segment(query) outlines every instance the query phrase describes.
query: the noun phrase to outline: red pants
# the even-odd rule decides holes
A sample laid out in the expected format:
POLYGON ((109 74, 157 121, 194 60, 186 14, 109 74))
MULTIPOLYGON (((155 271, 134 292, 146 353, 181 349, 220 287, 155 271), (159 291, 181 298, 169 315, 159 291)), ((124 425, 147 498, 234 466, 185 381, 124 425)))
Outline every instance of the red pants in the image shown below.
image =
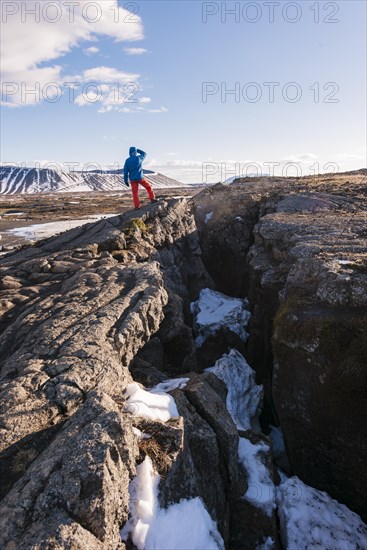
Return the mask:
POLYGON ((155 197, 153 190, 149 182, 144 178, 145 179, 139 180, 131 181, 131 186, 133 195, 133 199, 134 207, 136 208, 140 207, 140 203, 138 191, 139 191, 139 184, 143 186, 146 190, 148 194, 150 200, 153 200, 155 197))

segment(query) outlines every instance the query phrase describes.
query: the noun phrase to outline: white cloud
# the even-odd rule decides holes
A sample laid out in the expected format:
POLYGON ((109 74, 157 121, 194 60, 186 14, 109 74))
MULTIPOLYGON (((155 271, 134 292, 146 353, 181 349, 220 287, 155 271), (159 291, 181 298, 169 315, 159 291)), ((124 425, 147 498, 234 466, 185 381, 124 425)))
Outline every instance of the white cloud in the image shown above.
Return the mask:
POLYGON ((19 105, 15 103, 11 103, 8 101, 6 101, 0 100, 0 106, 3 107, 13 108, 17 108, 21 107, 19 105))
POLYGON ((304 153, 302 154, 291 155, 286 159, 282 159, 283 161, 288 162, 294 162, 299 163, 316 161, 315 160, 319 158, 316 154, 312 153, 304 153))
MULTIPOLYGON (((85 82, 92 82, 119 83, 134 83, 138 80, 140 75, 131 73, 126 73, 118 70, 112 67, 101 66, 86 70, 82 74, 82 80, 85 82)), ((78 76, 73 78, 79 78, 78 76)))
POLYGON ((147 51, 149 50, 142 48, 124 48, 125 53, 126 53, 129 55, 142 55, 149 52, 147 51))
POLYGON ((95 55, 100 52, 99 48, 93 46, 88 48, 87 48, 82 51, 88 56, 95 55))
POLYGON ((75 104, 82 107, 82 106, 89 105, 95 102, 93 98, 93 94, 91 93, 89 94, 79 94, 75 99, 75 104))
POLYGON ((156 109, 148 109, 145 107, 153 101, 150 97, 140 96, 141 88, 139 82, 140 74, 122 72, 112 67, 101 66, 83 71, 80 75, 69 76, 69 82, 79 82, 79 87, 75 87, 76 92, 82 88, 82 93, 78 93, 74 101, 79 107, 98 104, 98 112, 102 114, 109 113, 113 111, 123 113, 131 113, 148 112, 159 113, 168 111, 163 107, 156 109))
POLYGON ((151 98, 139 97, 140 87, 138 81, 140 75, 132 73, 128 73, 120 71, 112 67, 101 66, 86 70, 82 74, 70 78, 69 80, 80 81, 83 91, 76 97, 75 102, 78 106, 94 105, 98 103, 99 113, 107 113, 112 111, 127 112, 131 112, 133 109, 125 107, 128 102, 132 107, 138 106, 140 102, 147 103, 151 98), (121 109, 122 104, 125 108, 121 109))
POLYGON ((185 160, 181 159, 183 160, 174 160, 165 162, 164 165, 170 168, 192 168, 194 169, 201 168, 203 164, 203 161, 197 160, 185 160))
POLYGON ((163 113, 168 112, 168 109, 164 107, 161 107, 157 109, 148 109, 147 112, 152 113, 163 113))
POLYGON ((339 154, 335 155, 335 159, 342 161, 357 160, 364 160, 365 163, 366 158, 366 154, 358 155, 354 154, 342 153, 343 154, 339 154))
POLYGON ((62 67, 57 65, 40 68, 35 66, 31 71, 24 71, 16 69, 7 72, 5 77, 2 77, 2 94, 3 104, 7 106, 20 106, 39 103, 45 100, 51 101, 57 94, 60 98, 63 94, 60 84, 62 80, 61 75, 62 67))
POLYGON ((103 113, 101 114, 111 112, 113 109, 113 107, 109 105, 105 105, 105 106, 100 107, 100 109, 98 109, 98 113, 103 113))
MULTIPOLYGON (((118 5, 118 0, 96 0, 92 3, 87 0, 80 0, 76 3, 66 4, 60 0, 45 3, 34 0, 13 0, 15 14, 7 16, 6 24, 2 25, 1 47, 2 65, 1 81, 24 87, 35 88, 38 82, 41 87, 51 81, 62 84, 61 66, 41 66, 63 56, 86 41, 96 40, 98 36, 108 36, 118 42, 139 40, 143 39, 143 26, 140 18, 118 5)), ((42 93, 36 102, 29 94, 25 101, 20 92, 3 98, 4 102, 21 106, 42 101, 42 93)))
MULTIPOLYGON (((100 113, 118 112, 127 113, 137 112, 162 113, 168 111, 164 107, 147 109, 147 105, 153 101, 150 97, 140 96, 142 91, 139 81, 140 75, 123 71, 114 67, 100 66, 88 69, 77 75, 66 75, 61 63, 51 63, 88 41, 96 42, 100 36, 108 36, 117 42, 139 40, 143 39, 143 26, 140 18, 120 6, 117 0, 80 0, 76 3, 66 3, 62 0, 45 3, 34 0, 14 0, 16 14, 8 16, 1 39, 3 95, 1 104, 11 107, 19 107, 63 98, 79 106, 96 105, 100 113)), ((97 45, 93 44, 83 49, 84 54, 91 56, 100 53, 97 45)), ((139 55, 148 51, 143 48, 126 48, 131 55, 139 55)))

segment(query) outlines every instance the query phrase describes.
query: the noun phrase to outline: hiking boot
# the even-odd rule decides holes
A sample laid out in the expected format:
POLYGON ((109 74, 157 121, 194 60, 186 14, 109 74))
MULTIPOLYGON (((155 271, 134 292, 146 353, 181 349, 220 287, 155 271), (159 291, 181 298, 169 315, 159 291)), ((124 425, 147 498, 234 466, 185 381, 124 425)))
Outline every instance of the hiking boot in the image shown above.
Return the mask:
POLYGON ((151 203, 157 203, 158 201, 159 200, 155 198, 151 200, 151 203))
POLYGON ((139 207, 135 207, 135 210, 140 210, 141 209, 140 205, 139 207))

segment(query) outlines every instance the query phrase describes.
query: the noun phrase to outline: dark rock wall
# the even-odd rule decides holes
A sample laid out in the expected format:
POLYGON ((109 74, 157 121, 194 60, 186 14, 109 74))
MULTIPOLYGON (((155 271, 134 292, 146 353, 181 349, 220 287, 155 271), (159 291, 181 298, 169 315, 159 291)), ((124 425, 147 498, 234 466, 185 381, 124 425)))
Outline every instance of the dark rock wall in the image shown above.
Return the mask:
POLYGON ((257 382, 264 384, 265 404, 261 422, 266 433, 270 423, 281 424, 293 472, 310 485, 328 492, 366 518, 364 491, 366 484, 364 463, 367 457, 366 431, 364 427, 367 411, 365 398, 367 386, 366 358, 367 326, 367 228, 366 186, 358 177, 344 178, 330 176, 319 182, 270 180, 250 181, 225 186, 219 185, 195 197, 204 261, 216 283, 223 291, 239 296, 248 295, 252 312, 247 358, 257 374, 257 382), (205 223, 205 214, 213 211, 211 219, 205 223), (242 233, 237 231, 237 222, 241 224, 242 233))

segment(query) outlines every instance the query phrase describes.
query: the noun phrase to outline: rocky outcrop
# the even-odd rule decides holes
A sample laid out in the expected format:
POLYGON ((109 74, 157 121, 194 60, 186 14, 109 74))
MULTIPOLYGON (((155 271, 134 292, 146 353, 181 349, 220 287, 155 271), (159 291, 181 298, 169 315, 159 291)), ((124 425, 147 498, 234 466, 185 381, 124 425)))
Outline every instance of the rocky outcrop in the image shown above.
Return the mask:
POLYGON ((122 415, 114 401, 105 393, 97 391, 89 394, 85 402, 54 436, 49 438, 46 448, 28 465, 24 456, 21 464, 19 453, 16 458, 18 467, 22 467, 21 478, 2 502, 1 527, 2 547, 7 549, 46 548, 123 548, 119 534, 119 526, 128 520, 129 502, 128 486, 131 476, 135 474, 135 462, 137 454, 137 445, 131 429, 131 422, 127 416, 122 415))
MULTIPOLYGON (((81 549, 120 547, 119 529, 127 518, 129 496, 127 491, 129 479, 135 472, 136 443, 128 415, 118 408, 125 388, 132 380, 128 367, 143 347, 158 330, 163 370, 169 365, 170 347, 181 334, 191 332, 185 321, 190 299, 204 283, 211 285, 211 281, 201 262, 197 233, 190 205, 187 200, 174 200, 151 207, 137 218, 129 214, 79 228, 7 256, 1 260, 1 408, 0 412, 2 489, 2 547, 32 548, 36 543, 47 547, 64 548, 76 543, 81 549)), ((176 363, 178 371, 187 358, 182 355, 176 363)), ((194 340, 191 334, 190 348, 194 349, 194 340)))
MULTIPOLYGON (((274 467, 271 440, 259 429, 258 412, 264 433, 269 433, 269 424, 280 424, 285 440, 291 472, 316 489, 305 486, 316 502, 322 489, 363 515, 362 491, 366 445, 361 426, 364 408, 367 277, 365 239, 365 205, 352 175, 350 183, 340 186, 329 177, 315 189, 310 182, 254 181, 210 188, 196 197, 194 202, 177 198, 73 230, 1 258, 0 263, 0 351, 0 419, 1 521, 1 546, 8 550, 46 548, 108 549, 144 546, 145 535, 134 531, 138 514, 147 510, 135 495, 151 491, 149 504, 160 509, 159 522, 183 509, 198 510, 213 532, 210 544, 233 549, 277 548, 293 540, 302 502, 294 504, 286 489, 303 486, 296 476, 285 482, 274 467), (138 487, 143 475, 149 489, 138 487)), ((335 505, 336 517, 341 509, 362 536, 361 519, 335 505)))
POLYGON ((367 443, 362 419, 366 417, 366 341, 367 269, 366 230, 366 184, 358 173, 345 176, 328 176, 288 181, 280 178, 240 181, 226 188, 219 186, 196 197, 202 233, 203 256, 209 267, 215 261, 214 242, 220 233, 223 239, 230 235, 226 260, 229 270, 221 272, 222 280, 214 275, 215 281, 248 296, 253 315, 249 327, 250 337, 247 356, 257 375, 257 382, 264 385, 265 399, 262 426, 267 433, 270 423, 281 424, 292 469, 302 480, 319 489, 328 491, 331 495, 366 517, 367 512, 362 488, 366 482, 364 464, 367 454, 367 443), (240 246, 236 246, 234 231, 237 216, 243 217, 247 204, 250 211, 245 221, 244 239, 240 246), (233 285, 233 270, 246 286, 233 285), (254 221, 254 196, 256 200, 257 217, 254 221), (205 225, 206 214, 209 210, 213 214, 205 225))
MULTIPOLYGON (((226 400, 228 388, 217 376, 208 371, 202 374, 192 373, 186 378, 182 388, 173 390, 171 394, 174 399, 180 419, 170 418, 167 422, 146 420, 141 403, 135 402, 136 412, 135 425, 140 431, 139 445, 141 462, 148 456, 152 461, 162 479, 159 485, 159 505, 167 509, 171 506, 191 499, 200 498, 211 516, 215 521, 226 548, 249 550, 260 545, 269 538, 268 548, 278 548, 278 541, 275 506, 271 506, 270 515, 262 509, 261 498, 262 486, 258 488, 260 493, 250 500, 244 498, 251 481, 256 491, 256 485, 251 479, 251 467, 245 467, 239 460, 239 434, 226 400)), ((252 442, 266 441, 263 468, 271 486, 266 488, 275 494, 275 483, 279 482, 271 461, 270 442, 266 436, 249 430, 241 433, 242 439, 247 438, 252 442)), ((230 371, 234 365, 229 358, 222 358, 230 371)), ((172 380, 159 385, 170 387, 172 380)), ((255 415, 255 409, 248 411, 255 415)), ((135 492, 135 479, 132 487, 135 492)), ((194 523, 192 529, 197 529, 194 523)))
MULTIPOLYGON (((174 200, 148 208, 137 216, 127 214, 74 230, 3 258, 1 262, 3 307, 1 344, 2 354, 1 374, 2 402, 1 416, 2 444, 0 464, 7 482, 2 486, 1 519, 3 548, 125 548, 119 531, 127 522, 134 497, 131 491, 131 481, 147 455, 160 475, 159 504, 164 508, 188 499, 200 498, 217 526, 227 547, 252 548, 241 539, 243 515, 233 513, 240 505, 247 486, 247 475, 238 462, 238 430, 227 408, 225 384, 212 373, 202 372, 210 363, 198 353, 191 325, 190 302, 198 298, 199 292, 214 285, 202 262, 197 230, 190 203, 186 200, 174 200), (127 399, 134 378, 149 386, 162 382, 169 385, 168 377, 190 371, 186 384, 172 391, 180 417, 166 421, 147 418, 127 399)), ((258 508, 252 504, 246 506, 245 514, 255 526, 258 508)), ((224 339, 210 360, 216 361, 232 341, 224 339)), ((262 529, 255 529, 250 542, 262 543, 262 529)), ((278 537, 273 525, 272 538, 278 537)))
POLYGON ((327 491, 337 499, 348 504, 359 513, 366 514, 362 489, 365 471, 360 468, 367 454, 367 443, 359 423, 367 412, 364 398, 366 378, 365 345, 367 341, 366 319, 367 289, 367 275, 363 263, 366 257, 364 237, 366 222, 366 212, 356 210, 353 201, 337 196, 323 197, 298 195, 292 203, 292 196, 278 202, 275 213, 263 216, 255 230, 255 244, 250 254, 250 263, 261 282, 259 286, 266 296, 273 295, 272 305, 278 294, 280 307, 275 314, 273 344, 275 359, 273 394, 293 472, 314 487, 327 491), (345 409, 345 403, 354 403, 353 407, 345 409))

